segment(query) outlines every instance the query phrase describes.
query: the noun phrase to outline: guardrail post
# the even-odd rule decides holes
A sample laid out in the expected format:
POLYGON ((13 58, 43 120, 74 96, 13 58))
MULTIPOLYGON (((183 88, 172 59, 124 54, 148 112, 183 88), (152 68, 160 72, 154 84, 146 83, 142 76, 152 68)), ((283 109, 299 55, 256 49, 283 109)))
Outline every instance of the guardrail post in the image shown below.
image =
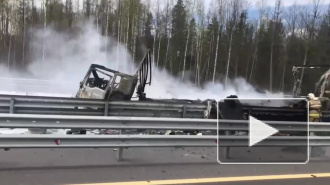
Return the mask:
POLYGON ((108 113, 109 103, 107 100, 105 103, 104 116, 108 116, 108 113))
POLYGON ((184 104, 182 112, 182 118, 185 118, 186 114, 186 106, 184 104))
MULTIPOLYGON (((225 147, 224 150, 224 157, 225 159, 229 159, 230 158, 229 155, 230 151, 230 147, 225 147)), ((225 134, 226 136, 230 135, 230 131, 225 131, 225 134)))
MULTIPOLYGON (((118 148, 117 157, 117 161, 122 161, 123 159, 123 148, 121 147, 118 148)), ((108 102, 105 102, 104 116, 108 116, 108 112, 109 104, 108 102)), ((124 130, 121 129, 119 132, 119 135, 123 134, 124 130)))
MULTIPOLYGON (((117 156, 117 161, 122 161, 123 159, 123 147, 119 147, 118 149, 117 156)), ((120 135, 123 134, 124 130, 121 129, 119 132, 120 135)))
POLYGON ((10 114, 14 114, 14 108, 15 100, 16 99, 12 98, 10 100, 10 113, 9 111, 10 114))

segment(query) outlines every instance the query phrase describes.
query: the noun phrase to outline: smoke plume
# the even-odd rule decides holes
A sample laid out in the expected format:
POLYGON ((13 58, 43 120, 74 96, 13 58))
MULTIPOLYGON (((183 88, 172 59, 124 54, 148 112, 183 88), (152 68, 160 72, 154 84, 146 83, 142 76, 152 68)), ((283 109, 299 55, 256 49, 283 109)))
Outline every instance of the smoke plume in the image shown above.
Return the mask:
MULTIPOLYGON (((77 26, 77 29, 69 33, 60 33, 51 28, 36 30, 34 33, 34 39, 32 43, 34 61, 28 67, 27 72, 22 79, 17 80, 0 78, 0 80, 6 80, 6 84, 11 84, 11 87, 5 86, 0 88, 1 93, 27 93, 37 95, 45 95, 50 94, 58 96, 74 96, 78 89, 79 83, 84 77, 89 67, 92 63, 103 65, 109 68, 123 72, 133 74, 136 70, 136 66, 133 66, 132 57, 126 50, 124 45, 117 43, 116 39, 108 38, 102 36, 91 22, 85 22, 77 26), (35 80, 27 80, 23 78, 37 79, 35 80)), ((248 83, 242 78, 238 78, 231 81, 225 89, 223 84, 219 83, 209 83, 205 85, 203 89, 197 88, 194 84, 187 82, 182 82, 165 71, 157 68, 153 66, 152 82, 151 86, 146 87, 147 98, 168 98, 191 99, 218 99, 226 97, 230 95, 236 95, 240 98, 270 98, 275 97, 279 98, 283 96, 282 94, 266 94, 258 93, 254 87, 248 83)), ((5 66, 0 67, 0 72, 4 71, 3 75, 6 70, 5 66)), ((10 77, 8 72, 6 77, 10 77)), ((20 75, 15 74, 16 77, 20 75)))

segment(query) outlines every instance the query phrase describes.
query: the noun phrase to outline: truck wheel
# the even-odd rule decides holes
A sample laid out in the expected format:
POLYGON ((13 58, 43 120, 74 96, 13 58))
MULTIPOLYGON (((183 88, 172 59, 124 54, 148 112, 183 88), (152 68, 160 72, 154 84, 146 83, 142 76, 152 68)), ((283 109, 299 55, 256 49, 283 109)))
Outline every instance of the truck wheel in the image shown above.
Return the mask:
POLYGON ((81 130, 79 134, 82 135, 86 135, 87 131, 88 130, 81 130))
POLYGON ((124 100, 125 98, 125 94, 122 93, 117 91, 118 92, 115 92, 111 95, 110 100, 124 100))
POLYGON ((67 131, 67 134, 74 134, 85 135, 87 132, 87 130, 81 129, 83 130, 79 129, 72 129, 69 131, 67 131))

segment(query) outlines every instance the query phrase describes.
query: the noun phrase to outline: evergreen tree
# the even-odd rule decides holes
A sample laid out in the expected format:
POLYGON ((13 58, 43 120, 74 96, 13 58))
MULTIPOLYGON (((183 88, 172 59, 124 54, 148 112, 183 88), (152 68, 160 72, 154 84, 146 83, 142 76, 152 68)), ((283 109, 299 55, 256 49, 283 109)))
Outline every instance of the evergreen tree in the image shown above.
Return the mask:
POLYGON ((174 74, 176 74, 180 71, 181 65, 183 61, 185 47, 187 30, 186 16, 186 12, 185 7, 183 3, 183 0, 178 0, 172 11, 172 29, 171 34, 172 36, 171 41, 172 57, 174 69, 174 74))
POLYGON ((149 12, 147 13, 147 17, 146 19, 144 28, 145 28, 144 32, 144 36, 146 41, 147 48, 150 49, 152 48, 153 44, 153 40, 154 40, 151 32, 153 28, 152 23, 153 17, 151 12, 149 12))

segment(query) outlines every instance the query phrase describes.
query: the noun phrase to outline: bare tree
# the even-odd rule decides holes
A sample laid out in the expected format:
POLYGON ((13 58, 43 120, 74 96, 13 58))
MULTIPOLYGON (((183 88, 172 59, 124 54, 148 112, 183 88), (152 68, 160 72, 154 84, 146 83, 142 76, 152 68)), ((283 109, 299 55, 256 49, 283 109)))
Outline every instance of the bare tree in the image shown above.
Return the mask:
POLYGON ((120 42, 121 30, 121 0, 118 0, 117 16, 118 22, 118 29, 117 27, 118 31, 117 46, 117 53, 116 66, 118 69, 119 63, 119 46, 120 42))
MULTIPOLYGON (((31 0, 31 10, 32 8, 31 13, 31 24, 33 25, 30 25, 30 37, 32 41, 33 39, 33 29, 35 25, 35 15, 34 17, 35 13, 34 9, 35 7, 35 0, 31 0)), ((32 44, 29 44, 29 52, 31 55, 32 51, 32 44)))
POLYGON ((197 37, 196 50, 197 54, 196 65, 195 84, 198 86, 200 86, 200 67, 203 49, 203 45, 202 42, 204 31, 203 33, 204 25, 204 2, 202 1, 197 1, 196 4, 197 4, 196 9, 197 7, 197 12, 199 20, 197 37))
MULTIPOLYGON (((256 61, 257 63, 258 57, 258 50, 259 44, 258 46, 259 40, 259 36, 258 29, 256 29, 255 36, 255 47, 253 55, 251 70, 249 78, 249 80, 247 81, 251 82, 253 74, 253 73, 255 66, 256 61)), ((256 27, 258 27, 257 25, 256 27)), ((258 23, 257 24, 258 26, 258 23)))
MULTIPOLYGON (((297 27, 298 27, 299 9, 296 3, 294 3, 294 4, 286 9, 286 11, 284 11, 284 16, 286 20, 286 33, 289 37, 290 38, 294 38, 296 34, 297 27)), ((285 77, 287 62, 288 52, 288 48, 286 44, 285 46, 285 54, 285 58, 283 68, 282 77, 281 88, 281 92, 284 92, 285 82, 285 77)))
POLYGON ((266 9, 266 5, 265 0, 261 0, 259 6, 260 6, 259 11, 259 22, 258 20, 255 26, 257 28, 255 29, 256 31, 254 35, 255 35, 255 47, 253 55, 251 70, 250 74, 248 82, 249 81, 251 84, 253 78, 256 64, 258 60, 258 56, 259 40, 259 26, 262 26, 264 21, 264 17, 267 16, 266 9))
POLYGON ((157 60, 157 66, 159 66, 159 62, 160 58, 159 59, 160 53, 161 41, 162 37, 161 30, 161 21, 160 8, 160 4, 159 0, 157 0, 157 7, 156 20, 157 18, 156 25, 157 23, 156 35, 158 35, 158 45, 157 60))
MULTIPOLYGON (((131 0, 127 2, 130 4, 128 5, 126 10, 127 16, 127 22, 126 33, 126 37, 124 43, 125 43, 127 52, 129 52, 129 48, 128 44, 129 40, 129 36, 130 22, 131 21, 130 18, 131 11, 130 13, 131 0)), ((127 61, 127 55, 125 55, 125 61, 127 61)))
POLYGON ((222 26, 224 19, 224 17, 222 11, 223 13, 223 0, 219 0, 219 9, 218 13, 219 25, 217 39, 216 51, 215 56, 213 71, 213 76, 212 80, 214 84, 215 82, 216 70, 217 66, 218 54, 219 46, 219 42, 220 36, 222 33, 222 28, 223 24, 222 26))
MULTIPOLYGON (((187 28, 187 36, 185 48, 184 59, 183 65, 182 76, 182 80, 183 82, 186 68, 186 61, 188 49, 189 40, 190 36, 191 32, 190 34, 192 28, 190 27, 193 25, 188 25, 187 28)), ((193 19, 195 6, 195 2, 194 0, 192 6, 189 7, 190 11, 191 9, 191 14, 189 15, 188 13, 187 19, 190 20, 188 19, 193 19)))
POLYGON ((297 23, 299 16, 299 8, 295 2, 292 6, 288 7, 287 11, 284 12, 284 15, 286 20, 288 32, 287 34, 291 36, 292 38, 293 36, 294 38, 297 27, 298 21, 297 23))
POLYGON ((230 12, 227 14, 232 16, 230 17, 228 17, 228 21, 227 21, 229 25, 230 35, 229 47, 228 54, 228 58, 227 62, 226 71, 225 81, 224 88, 226 88, 228 79, 229 71, 230 62, 231 56, 232 43, 234 30, 236 29, 236 26, 239 13, 239 5, 240 1, 238 0, 233 0, 231 3, 230 7, 232 7, 231 11, 227 11, 230 12))
POLYGON ((165 34, 167 37, 167 46, 166 51, 165 62, 164 66, 166 69, 167 65, 169 52, 170 39, 171 37, 170 32, 168 28, 169 26, 170 21, 171 23, 170 10, 171 12, 170 7, 169 0, 166 0, 166 5, 165 22, 165 34))
POLYGON ((108 43, 108 33, 109 29, 108 31, 109 25, 109 14, 111 11, 111 10, 109 11, 109 9, 111 9, 110 5, 111 1, 109 2, 109 0, 104 1, 106 2, 106 8, 105 6, 106 11, 105 13, 106 15, 105 33, 105 46, 107 51, 108 43))
MULTIPOLYGON (((138 22, 140 7, 140 5, 138 4, 136 4, 136 8, 135 8, 137 12, 136 11, 135 18, 135 25, 133 31, 134 29, 133 36, 133 61, 137 60, 135 59, 136 51, 136 46, 138 34, 139 23, 138 22)), ((133 64, 132 67, 134 67, 133 64)))
POLYGON ((279 21, 281 12, 280 7, 281 9, 281 0, 277 0, 276 2, 272 25, 273 25, 272 32, 271 48, 270 59, 270 84, 270 92, 274 91, 273 90, 273 59, 274 45, 277 29, 277 28, 279 21))
MULTIPOLYGON (((320 17, 320 13, 319 8, 320 0, 313 0, 313 8, 311 12, 311 15, 307 8, 305 11, 301 13, 301 18, 300 22, 301 26, 303 29, 301 29, 303 38, 304 38, 305 42, 305 48, 303 65, 306 65, 307 61, 309 46, 310 41, 314 39, 315 37, 316 31, 317 21, 320 17)), ((304 74, 304 69, 303 67, 301 74, 298 87, 298 92, 300 95, 301 87, 302 83, 304 74)))
MULTIPOLYGON (((43 5, 44 11, 43 10, 44 17, 44 21, 43 19, 44 25, 44 30, 46 30, 47 24, 47 10, 48 0, 43 0, 43 5)), ((42 61, 45 62, 45 39, 44 37, 43 46, 43 52, 42 61)))
POLYGON ((10 33, 9 47, 8 50, 8 59, 7 63, 8 67, 8 72, 10 69, 10 62, 11 50, 12 36, 10 33))
POLYGON ((190 29, 188 25, 188 31, 186 43, 185 48, 184 58, 183 67, 182 78, 182 82, 184 79, 185 72, 186 66, 186 59, 188 47, 188 45, 190 34, 190 29))
POLYGON ((22 57, 23 67, 25 64, 25 47, 26 33, 25 29, 26 25, 26 5, 25 1, 27 0, 22 0, 22 14, 23 18, 22 16, 23 28, 23 46, 22 57))

